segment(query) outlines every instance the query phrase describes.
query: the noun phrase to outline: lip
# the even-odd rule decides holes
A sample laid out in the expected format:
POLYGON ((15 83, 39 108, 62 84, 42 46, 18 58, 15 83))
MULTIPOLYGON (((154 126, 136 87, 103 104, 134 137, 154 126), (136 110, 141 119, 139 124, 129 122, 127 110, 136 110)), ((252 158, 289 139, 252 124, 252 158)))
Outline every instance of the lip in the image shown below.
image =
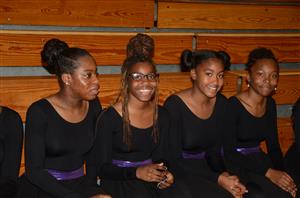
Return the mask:
POLYGON ((95 86, 89 89, 89 93, 93 95, 97 95, 99 92, 99 86, 95 86))

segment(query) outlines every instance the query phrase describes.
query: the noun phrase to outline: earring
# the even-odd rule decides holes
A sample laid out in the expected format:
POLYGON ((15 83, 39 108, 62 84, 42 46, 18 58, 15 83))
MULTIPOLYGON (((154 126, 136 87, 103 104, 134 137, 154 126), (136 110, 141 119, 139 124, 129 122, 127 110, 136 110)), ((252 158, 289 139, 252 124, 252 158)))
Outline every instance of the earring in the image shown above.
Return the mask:
POLYGON ((248 89, 250 86, 249 82, 247 85, 248 89))
POLYGON ((277 87, 275 87, 274 89, 275 93, 277 91, 277 87))

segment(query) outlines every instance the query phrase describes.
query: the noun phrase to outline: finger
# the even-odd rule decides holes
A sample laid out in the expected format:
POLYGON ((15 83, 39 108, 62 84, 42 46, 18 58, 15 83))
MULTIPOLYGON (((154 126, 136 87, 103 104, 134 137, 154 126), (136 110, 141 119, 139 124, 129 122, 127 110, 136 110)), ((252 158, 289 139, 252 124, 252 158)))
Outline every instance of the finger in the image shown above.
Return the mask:
POLYGON ((283 173, 284 177, 287 177, 288 179, 289 180, 293 182, 294 182, 294 181, 290 175, 285 172, 283 173))
POLYGON ((242 193, 248 192, 245 186, 240 183, 238 183, 237 182, 236 187, 239 188, 242 193))

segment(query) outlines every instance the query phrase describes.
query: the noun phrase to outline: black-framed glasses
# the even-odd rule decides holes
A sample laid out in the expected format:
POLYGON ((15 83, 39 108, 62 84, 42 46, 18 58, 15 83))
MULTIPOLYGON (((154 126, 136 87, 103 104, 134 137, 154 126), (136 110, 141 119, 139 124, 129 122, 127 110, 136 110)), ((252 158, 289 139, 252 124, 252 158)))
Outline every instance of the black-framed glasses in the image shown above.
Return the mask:
POLYGON ((130 74, 129 75, 129 76, 132 80, 136 81, 140 81, 144 79, 146 79, 150 81, 154 81, 158 79, 159 78, 159 74, 155 73, 142 74, 142 73, 135 72, 130 74))

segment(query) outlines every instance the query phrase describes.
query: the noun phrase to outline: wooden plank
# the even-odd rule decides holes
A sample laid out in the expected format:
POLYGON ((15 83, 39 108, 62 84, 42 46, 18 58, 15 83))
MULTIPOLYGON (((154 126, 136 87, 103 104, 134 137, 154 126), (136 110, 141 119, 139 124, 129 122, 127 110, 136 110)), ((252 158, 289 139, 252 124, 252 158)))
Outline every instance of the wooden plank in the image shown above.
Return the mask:
MULTIPOLYGON (((58 90, 58 85, 55 77, 0 77, 0 91, 1 95, 0 100, 0 105, 7 106, 17 111, 21 116, 24 122, 25 118, 25 114, 29 105, 35 101, 48 96, 54 93, 58 90)), ((189 73, 183 73, 162 73, 160 77, 159 90, 160 95, 159 99, 161 105, 169 95, 180 90, 190 87, 192 86, 189 73)), ((120 75, 116 74, 107 74, 105 75, 100 75, 99 79, 100 83, 100 92, 99 96, 102 105, 105 107, 113 103, 118 95, 120 87, 120 75)), ((234 74, 226 74, 224 87, 222 93, 228 97, 236 93, 236 83, 238 76, 234 74)))
POLYGON ((246 63, 249 52, 254 49, 258 47, 265 47, 271 49, 280 62, 300 62, 300 34, 287 34, 275 35, 277 34, 270 35, 258 34, 254 35, 248 34, 244 35, 240 34, 232 35, 234 34, 226 35, 211 35, 213 36, 198 34, 197 37, 197 49, 206 49, 221 50, 225 51, 230 54, 232 63, 246 63))
POLYGON ((237 30, 244 29, 264 29, 262 30, 279 29, 285 30, 292 29, 300 29, 300 6, 274 5, 253 5, 209 3, 188 3, 166 2, 158 2, 158 28, 188 28, 211 29, 233 29, 237 30))
POLYGON ((265 3, 272 4, 293 4, 300 3, 300 0, 238 0, 240 1, 232 0, 157 0, 160 2, 185 2, 202 3, 224 3, 241 4, 267 4, 265 3))
MULTIPOLYGON (((282 70, 281 72, 280 70, 280 75, 277 89, 276 93, 273 96, 277 104, 294 104, 300 96, 300 70, 282 70)), ((229 73, 235 74, 240 76, 243 78, 242 85, 242 90, 248 89, 247 88, 246 76, 247 72, 245 71, 230 71, 229 73)))
POLYGON ((55 0, 51 1, 37 0, 28 0, 24 1, 16 0, 0 0, 0 12, 1 10, 0 24, 37 25, 71 26, 122 27, 153 27, 154 23, 154 0, 145 0, 141 1, 137 0, 90 0, 86 1, 78 0, 55 0))
MULTIPOLYGON (((45 42, 52 38, 57 38, 67 42, 71 46, 81 47, 88 50, 95 58, 98 65, 121 65, 126 55, 126 47, 130 38, 137 33, 103 33, 91 32, 87 33, 81 32, 45 32, 23 31, 2 31, 0 34, 0 66, 41 66, 40 56, 40 52, 45 42)), ((154 61, 158 64, 178 64, 180 55, 183 50, 188 48, 192 49, 192 43, 193 35, 188 33, 186 34, 161 34, 150 34, 153 38, 155 42, 155 56, 154 61)))

